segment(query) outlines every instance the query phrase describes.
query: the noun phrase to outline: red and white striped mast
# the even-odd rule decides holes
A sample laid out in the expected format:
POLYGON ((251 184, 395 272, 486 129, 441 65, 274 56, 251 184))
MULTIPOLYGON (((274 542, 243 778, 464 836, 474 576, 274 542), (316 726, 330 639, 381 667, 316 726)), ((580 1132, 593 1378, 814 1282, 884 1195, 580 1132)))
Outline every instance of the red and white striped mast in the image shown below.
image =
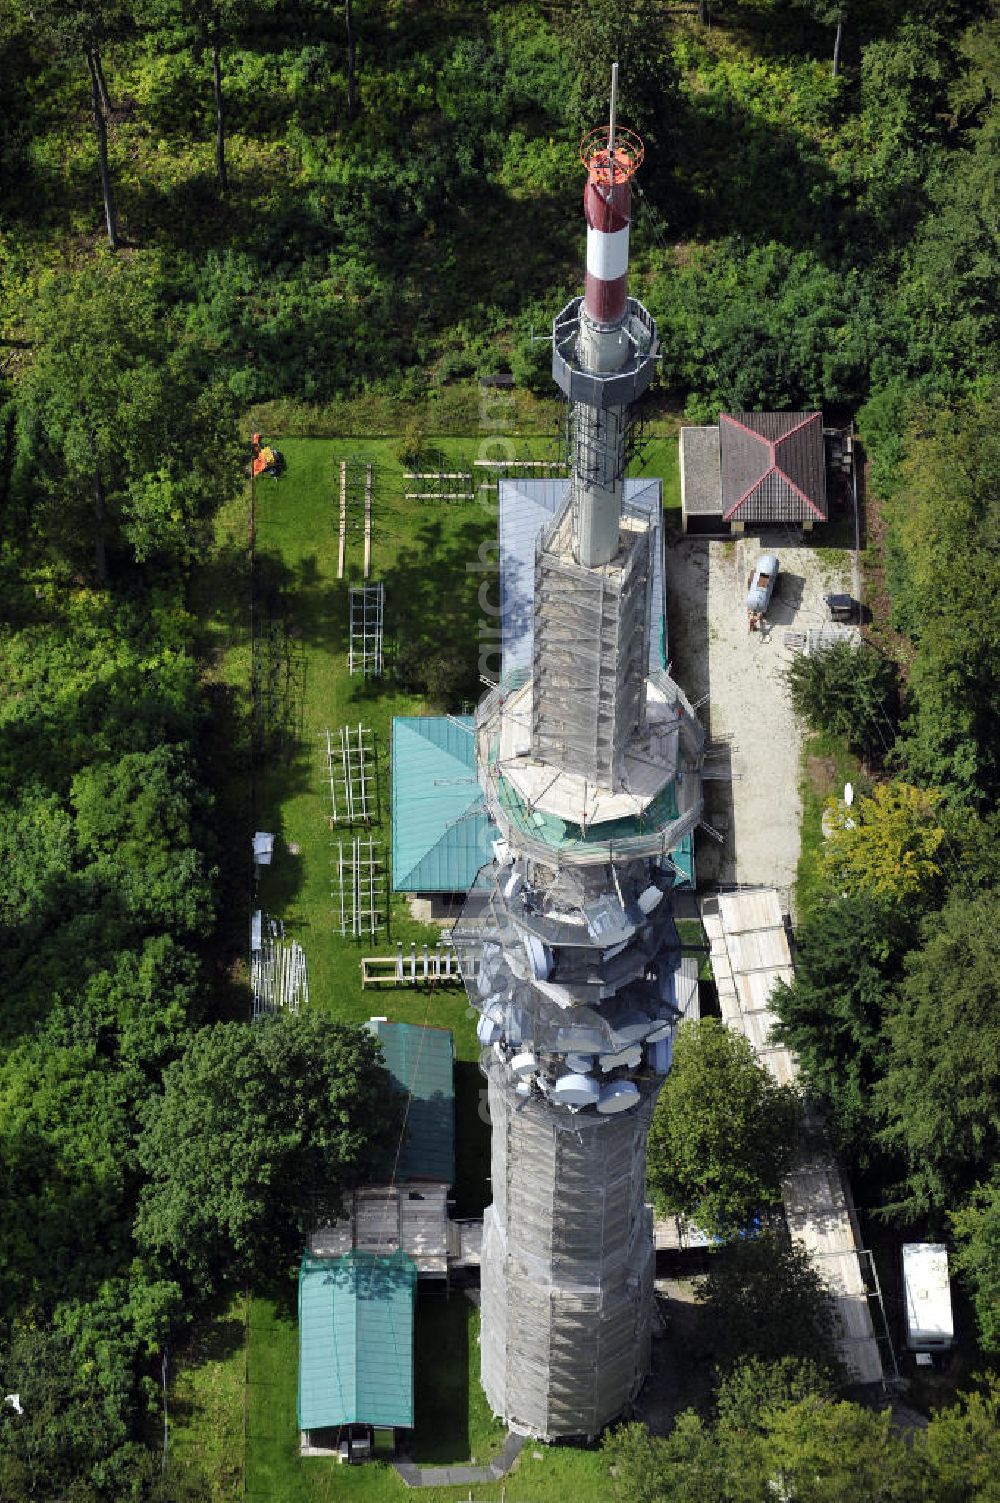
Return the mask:
POLYGON ((625 131, 626 145, 618 158, 616 141, 617 77, 618 63, 612 67, 611 100, 606 146, 602 147, 593 138, 601 136, 600 128, 583 140, 581 154, 589 175, 584 190, 584 209, 587 226, 587 263, 584 305, 588 317, 599 327, 613 327, 620 323, 626 310, 631 198, 630 179, 642 160, 643 148, 640 140, 625 131))
POLYGON ((553 376, 569 398, 572 451, 574 552, 579 562, 591 567, 607 564, 616 554, 632 406, 652 379, 656 341, 655 324, 644 308, 627 294, 632 179, 642 162, 645 150, 639 136, 617 124, 618 63, 612 66, 609 122, 588 133, 581 144, 581 158, 588 173, 583 195, 587 237, 585 295, 564 308, 554 323, 553 376))

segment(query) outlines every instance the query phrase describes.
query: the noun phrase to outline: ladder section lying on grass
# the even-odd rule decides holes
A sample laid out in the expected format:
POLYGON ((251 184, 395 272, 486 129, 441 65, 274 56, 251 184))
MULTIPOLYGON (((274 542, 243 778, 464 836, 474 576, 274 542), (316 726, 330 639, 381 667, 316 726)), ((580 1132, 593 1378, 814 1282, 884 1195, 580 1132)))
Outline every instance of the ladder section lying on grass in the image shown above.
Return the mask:
POLYGON ((331 799, 330 826, 368 823, 377 816, 377 783, 373 731, 359 722, 356 727, 340 726, 336 732, 324 730, 326 767, 331 799))
POLYGON ((405 500, 457 500, 470 501, 474 499, 473 478, 470 471, 455 471, 434 470, 417 472, 404 472, 404 481, 416 488, 404 490, 405 500))
POLYGON ((338 842, 333 895, 338 913, 339 933, 359 938, 365 935, 375 935, 385 922, 385 906, 383 901, 384 871, 381 853, 372 838, 356 836, 347 849, 344 842, 338 842))
POLYGON ((360 674, 365 677, 381 676, 383 665, 383 637, 384 583, 350 586, 349 670, 351 675, 360 674))

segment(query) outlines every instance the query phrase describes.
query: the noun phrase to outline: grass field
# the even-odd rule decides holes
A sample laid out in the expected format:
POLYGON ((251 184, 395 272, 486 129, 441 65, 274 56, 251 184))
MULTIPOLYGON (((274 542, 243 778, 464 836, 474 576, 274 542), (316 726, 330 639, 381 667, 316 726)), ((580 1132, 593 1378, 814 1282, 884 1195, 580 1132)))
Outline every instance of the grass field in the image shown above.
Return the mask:
MULTIPOLYGON (((253 1300, 250 1329, 248 1449, 245 1497, 255 1503, 325 1503, 329 1500, 357 1500, 361 1503, 399 1503, 410 1494, 391 1466, 379 1462, 347 1469, 322 1458, 299 1458, 295 1414, 297 1331, 292 1306, 272 1299, 253 1300)), ((415 1461, 429 1466, 473 1457, 482 1461, 503 1442, 503 1430, 492 1421, 478 1385, 478 1314, 463 1296, 421 1292, 418 1301, 415 1357, 417 1425, 412 1448, 415 1461)), ((510 1503, 596 1503, 607 1496, 607 1474, 600 1452, 528 1445, 505 1483, 478 1484, 472 1492, 478 1503, 498 1503, 504 1493, 510 1503)), ((468 1497, 468 1488, 422 1488, 421 1503, 455 1503, 468 1497)))
MULTIPOLYGON (((476 502, 404 501, 403 466, 394 440, 279 440, 288 468, 277 483, 266 476, 255 487, 257 608, 282 622, 301 664, 294 744, 256 759, 251 790, 246 777, 251 653, 245 560, 250 500, 243 496, 220 518, 216 551, 193 595, 216 697, 226 705, 234 739, 226 818, 277 833, 274 863, 262 871, 256 901, 303 945, 308 961, 310 1004, 347 1021, 363 1021, 374 1013, 451 1028, 456 1044, 457 1214, 478 1215, 488 1197, 488 1127, 482 1117, 475 1020, 460 989, 362 990, 361 953, 392 953, 397 943, 434 944, 440 931, 413 921, 402 896, 387 894, 387 929, 363 943, 342 937, 334 926, 333 869, 336 835, 328 824, 329 796, 321 732, 359 721, 374 731, 379 771, 379 808, 371 832, 388 859, 391 832, 388 764, 392 716, 427 712, 430 707, 386 676, 367 682, 348 673, 348 587, 362 576, 362 510, 350 513, 345 578, 337 580, 340 459, 374 465, 373 577, 386 583, 385 630, 388 659, 398 643, 416 643, 421 652, 453 643, 474 662, 479 652, 480 585, 488 602, 497 600, 496 574, 482 568, 481 544, 496 538, 496 492, 482 492, 476 502)), ((405 1489, 394 1472, 380 1464, 349 1470, 297 1455, 295 1287, 250 1301, 249 1342, 244 1352, 240 1312, 226 1311, 195 1344, 175 1381, 177 1450, 199 1460, 215 1481, 219 1500, 240 1495, 245 1361, 248 1375, 246 1497, 278 1503, 307 1503, 326 1498, 400 1499, 405 1489)), ((432 1465, 483 1457, 503 1441, 478 1384, 478 1315, 464 1299, 421 1294, 418 1307, 415 1460, 432 1465)), ((603 1497, 605 1475, 599 1453, 531 1446, 506 1484, 510 1501, 603 1497)), ((634 473, 662 476, 667 512, 679 514, 676 437, 650 441, 634 473)), ((419 468, 465 470, 482 451, 482 438, 431 440, 419 468)), ((234 882, 232 933, 238 948, 246 931, 247 905, 234 882)), ((552 458, 552 440, 518 438, 519 457, 552 458)), ((430 1491, 426 1503, 459 1496, 454 1490, 430 1491)), ((477 1489, 477 1499, 500 1498, 500 1486, 477 1489)))

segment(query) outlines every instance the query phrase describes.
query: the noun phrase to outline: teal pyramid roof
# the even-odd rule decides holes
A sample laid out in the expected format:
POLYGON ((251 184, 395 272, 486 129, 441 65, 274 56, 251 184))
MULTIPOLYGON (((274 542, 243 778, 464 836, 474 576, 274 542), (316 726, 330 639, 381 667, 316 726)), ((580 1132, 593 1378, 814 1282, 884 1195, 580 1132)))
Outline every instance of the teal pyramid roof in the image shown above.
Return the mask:
POLYGON ((392 724, 392 890, 408 892, 460 892, 469 889, 479 868, 491 857, 492 828, 482 806, 482 794, 476 777, 474 722, 472 717, 396 717, 392 724))

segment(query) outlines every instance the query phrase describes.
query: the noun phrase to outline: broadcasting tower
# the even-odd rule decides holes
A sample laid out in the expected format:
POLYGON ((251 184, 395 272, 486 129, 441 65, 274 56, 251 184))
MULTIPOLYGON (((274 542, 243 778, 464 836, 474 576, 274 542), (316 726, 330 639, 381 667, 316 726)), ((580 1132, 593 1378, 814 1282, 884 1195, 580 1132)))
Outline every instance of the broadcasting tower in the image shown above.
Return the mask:
POLYGON ((584 138, 587 287, 553 321, 553 376, 567 397, 571 474, 562 504, 535 541, 532 668, 506 674, 477 708, 478 774, 499 836, 453 931, 470 999, 476 1008, 492 1123, 492 1203, 485 1212, 482 1258, 482 1382, 492 1408, 515 1431, 545 1439, 595 1436, 630 1404, 648 1371, 654 1252, 651 1213, 645 1201, 646 1139, 655 1099, 671 1061, 679 948, 673 917, 674 854, 700 821, 704 734, 681 690, 661 668, 650 669, 651 516, 623 499, 635 403, 651 381, 656 347, 655 321, 627 291, 631 182, 644 154, 638 137, 616 125, 617 66, 613 69, 610 121, 584 138))

